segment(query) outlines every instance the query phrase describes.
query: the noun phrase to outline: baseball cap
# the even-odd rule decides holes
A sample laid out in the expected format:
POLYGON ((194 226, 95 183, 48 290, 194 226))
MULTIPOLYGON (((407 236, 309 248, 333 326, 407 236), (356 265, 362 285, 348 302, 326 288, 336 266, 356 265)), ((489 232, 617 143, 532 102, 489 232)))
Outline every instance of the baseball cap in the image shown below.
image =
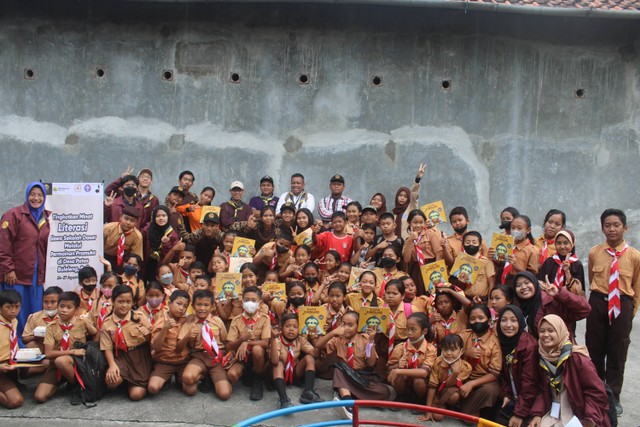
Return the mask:
POLYGON ((139 177, 144 173, 146 173, 150 175, 153 180, 153 175, 152 171, 148 168, 144 168, 140 170, 137 176, 139 177))
POLYGON ((203 221, 201 222, 206 222, 208 221, 216 223, 219 223, 219 215, 214 212, 207 212, 203 218, 203 221))
POLYGON ((283 212, 285 210, 290 210, 294 212, 295 214, 296 210, 294 203, 288 202, 284 204, 283 204, 280 210, 280 212, 283 212))
POLYGON ((244 190, 244 186, 242 182, 240 181, 233 181, 230 186, 229 189, 231 190, 235 188, 239 188, 243 190, 244 190))
POLYGON ((367 205, 362 209, 362 213, 363 213, 368 210, 373 211, 374 214, 377 214, 377 209, 371 205, 367 205))
POLYGON ((260 179, 260 183, 267 182, 271 182, 269 183, 274 184, 273 178, 267 175, 266 175, 260 179))
POLYGON ((335 174, 330 180, 330 182, 334 182, 345 183, 344 177, 342 175, 338 174, 335 174))
POLYGON ((185 193, 183 188, 180 186, 175 186, 171 189, 170 193, 174 193, 182 195, 182 197, 185 197, 185 193))

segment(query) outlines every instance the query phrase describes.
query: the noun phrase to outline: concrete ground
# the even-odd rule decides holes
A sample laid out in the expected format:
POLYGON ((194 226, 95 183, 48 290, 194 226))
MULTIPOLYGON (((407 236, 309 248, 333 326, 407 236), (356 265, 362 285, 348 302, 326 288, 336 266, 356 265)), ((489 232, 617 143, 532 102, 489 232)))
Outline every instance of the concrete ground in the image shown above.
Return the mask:
MULTIPOLYGON (((240 384, 236 385, 232 398, 226 402, 221 402, 212 396, 200 393, 190 399, 174 386, 155 397, 150 397, 135 403, 131 402, 122 394, 109 394, 93 408, 69 405, 69 396, 63 393, 44 405, 37 405, 32 398, 36 381, 27 381, 26 401, 23 407, 16 410, 0 410, 0 423, 9 426, 29 426, 45 421, 49 427, 65 427, 87 421, 93 426, 114 426, 135 424, 140 427, 165 426, 230 426, 235 423, 253 416, 276 409, 277 396, 275 392, 265 391, 265 398, 259 402, 252 402, 248 400, 249 389, 240 384)), ((622 402, 625 412, 618 422, 621 427, 640 427, 640 407, 637 403, 637 392, 640 388, 640 365, 637 361, 640 357, 640 315, 634 321, 631 346, 626 367, 625 382, 622 397, 622 402)), ((315 422, 336 420, 339 416, 331 409, 291 415, 266 422, 263 426, 296 426, 315 422)), ((394 413, 387 410, 366 410, 365 415, 366 419, 395 420, 407 423, 416 422, 416 416, 405 411, 394 413)), ((324 399, 333 397, 329 381, 318 380, 317 391, 324 399)), ((456 421, 445 421, 428 425, 446 427, 464 425, 456 421)), ((289 389, 289 395, 295 403, 300 395, 300 389, 294 387, 289 389)), ((583 344, 584 321, 578 325, 578 336, 583 344)))

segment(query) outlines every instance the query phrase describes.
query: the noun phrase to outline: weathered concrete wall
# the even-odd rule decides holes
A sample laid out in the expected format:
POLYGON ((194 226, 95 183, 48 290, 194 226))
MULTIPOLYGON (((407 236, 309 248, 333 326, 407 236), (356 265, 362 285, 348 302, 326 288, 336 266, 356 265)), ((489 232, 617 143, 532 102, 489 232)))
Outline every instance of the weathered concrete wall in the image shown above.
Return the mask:
MULTIPOLYGON (((409 184, 420 162, 430 165, 421 196, 423 202, 443 199, 447 208, 466 205, 482 232, 494 230, 501 207, 515 205, 539 224, 549 207, 565 209, 586 253, 586 246, 600 240, 596 219, 604 208, 614 206, 626 209, 636 225, 640 224, 640 137, 640 25, 638 20, 570 19, 414 8, 341 6, 153 3, 83 1, 39 2, 9 1, 0 3, 0 211, 21 201, 26 181, 39 178, 50 181, 111 180, 131 164, 154 169, 154 192, 164 195, 185 167, 196 172, 196 190, 211 184, 219 191, 214 203, 223 201, 229 181, 241 178, 254 194, 262 174, 274 175, 278 193, 288 187, 288 176, 300 170, 307 176, 308 189, 317 196, 328 193, 328 178, 336 172, 347 176, 347 194, 365 203, 377 189, 386 193, 390 206, 398 186, 409 184), (308 83, 298 83, 304 73, 308 83)), ((637 244, 640 236, 636 228, 629 240, 637 244)))

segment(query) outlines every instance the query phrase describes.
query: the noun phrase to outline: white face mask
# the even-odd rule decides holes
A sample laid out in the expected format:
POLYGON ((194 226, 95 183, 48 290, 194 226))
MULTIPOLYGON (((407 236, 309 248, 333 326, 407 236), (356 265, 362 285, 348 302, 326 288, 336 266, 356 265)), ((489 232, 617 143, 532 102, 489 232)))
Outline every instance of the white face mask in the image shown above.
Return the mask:
POLYGON ((463 353, 463 350, 461 350, 459 354, 455 359, 451 360, 446 359, 444 356, 442 356, 443 360, 450 365, 451 365, 456 362, 460 359, 463 353))
POLYGON ((49 310, 44 310, 45 313, 47 317, 51 318, 57 315, 58 309, 56 308, 57 309, 49 310))
POLYGON ((511 234, 514 238, 514 240, 519 241, 520 241, 524 240, 526 236, 526 232, 525 231, 517 230, 513 230, 512 229, 511 234))
POLYGON ((256 312, 258 310, 259 306, 259 302, 248 301, 244 301, 243 304, 243 308, 248 314, 252 314, 256 312))

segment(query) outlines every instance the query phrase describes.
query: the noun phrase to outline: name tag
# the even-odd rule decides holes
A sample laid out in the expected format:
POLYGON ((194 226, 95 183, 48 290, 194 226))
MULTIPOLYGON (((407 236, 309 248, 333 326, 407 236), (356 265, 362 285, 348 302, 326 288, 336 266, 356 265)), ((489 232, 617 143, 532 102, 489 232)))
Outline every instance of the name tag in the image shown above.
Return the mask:
POLYGON ((560 417, 560 403, 558 402, 552 402, 551 406, 550 415, 552 418, 559 419, 560 417))

